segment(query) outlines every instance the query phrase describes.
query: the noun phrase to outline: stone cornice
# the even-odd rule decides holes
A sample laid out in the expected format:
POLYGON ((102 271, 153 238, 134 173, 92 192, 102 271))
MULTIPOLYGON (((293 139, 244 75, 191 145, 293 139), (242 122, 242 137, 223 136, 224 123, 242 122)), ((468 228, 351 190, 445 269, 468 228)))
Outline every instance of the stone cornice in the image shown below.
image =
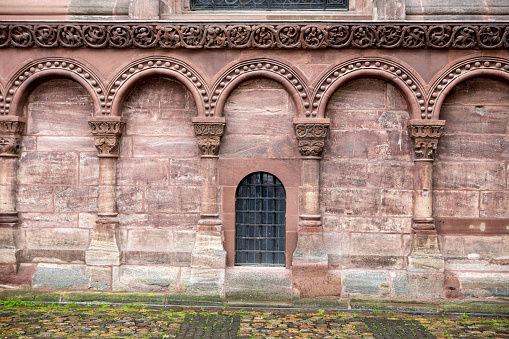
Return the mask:
POLYGON ((198 23, 138 22, 133 23, 113 22, 0 22, 0 47, 28 48, 32 47, 91 48, 182 48, 186 49, 249 48, 313 49, 318 48, 378 48, 389 49, 393 48, 468 49, 504 49, 509 47, 509 23, 471 22, 444 23, 440 22, 357 22, 304 23, 298 22, 274 23, 256 22, 232 24, 220 23, 202 24, 198 23))

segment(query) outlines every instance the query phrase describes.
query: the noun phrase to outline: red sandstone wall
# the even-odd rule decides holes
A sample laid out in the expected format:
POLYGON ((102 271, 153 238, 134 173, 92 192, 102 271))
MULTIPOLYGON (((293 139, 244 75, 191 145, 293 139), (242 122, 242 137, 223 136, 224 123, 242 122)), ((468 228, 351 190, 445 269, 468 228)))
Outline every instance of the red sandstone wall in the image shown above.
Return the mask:
MULTIPOLYGON (((411 158, 411 146, 406 127, 409 119, 407 105, 400 92, 390 84, 384 81, 375 79, 359 79, 341 86, 330 99, 326 112, 331 121, 330 134, 324 153, 321 172, 322 204, 324 212, 324 232, 333 267, 351 270, 363 270, 366 279, 386 280, 386 285, 375 288, 374 294, 389 295, 389 272, 405 269, 404 257, 409 251, 412 212, 413 162, 411 158)), ((345 292, 354 294, 361 291, 355 288, 347 288, 345 292)))
POLYGON ((94 226, 97 209, 98 160, 86 119, 92 115, 92 102, 87 92, 78 84, 70 80, 50 80, 37 87, 29 97, 26 107, 27 122, 26 133, 20 158, 19 184, 17 208, 21 213, 21 228, 24 239, 23 262, 84 262, 84 252, 88 246, 91 230, 94 226))
MULTIPOLYGON (((507 236, 509 211, 508 169, 509 159, 509 116, 507 108, 509 104, 509 85, 496 80, 485 78, 476 78, 459 84, 445 100, 441 113, 441 119, 446 119, 446 128, 439 145, 434 175, 434 212, 437 226, 441 239, 442 252, 446 260, 446 269, 449 273, 451 287, 457 288, 460 281, 463 296, 485 297, 496 290, 490 286, 496 281, 508 281, 507 275, 509 254, 509 237, 507 236)), ((508 287, 498 287, 496 293, 499 297, 509 295, 508 287)))

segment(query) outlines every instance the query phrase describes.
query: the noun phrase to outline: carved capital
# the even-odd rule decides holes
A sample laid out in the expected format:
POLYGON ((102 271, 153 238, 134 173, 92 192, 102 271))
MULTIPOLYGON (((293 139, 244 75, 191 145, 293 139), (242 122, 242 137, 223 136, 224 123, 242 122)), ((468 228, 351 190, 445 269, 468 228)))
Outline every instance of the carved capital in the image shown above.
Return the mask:
POLYGON ((101 120, 93 119, 95 120, 89 120, 89 125, 91 128, 91 132, 94 137, 95 145, 99 157, 118 157, 119 147, 119 143, 125 123, 119 118, 113 119, 109 116, 110 120, 101 119, 101 120))
POLYGON ((0 156, 17 157, 19 153, 21 142, 21 137, 25 124, 24 118, 9 116, 2 116, 0 122, 0 156))
POLYGON ((197 137, 198 146, 200 150, 202 156, 218 156, 220 148, 220 139, 224 132, 225 122, 223 118, 222 120, 200 121, 193 121, 195 132, 195 134, 197 137))
POLYGON ((294 123, 295 131, 298 142, 299 150, 302 157, 320 157, 322 156, 328 129, 329 127, 329 122, 316 119, 318 121, 309 120, 305 122, 297 120, 294 123))
POLYGON ((443 133, 445 122, 444 120, 430 121, 426 122, 421 120, 411 120, 409 126, 409 134, 414 142, 414 161, 434 161, 439 139, 443 133))

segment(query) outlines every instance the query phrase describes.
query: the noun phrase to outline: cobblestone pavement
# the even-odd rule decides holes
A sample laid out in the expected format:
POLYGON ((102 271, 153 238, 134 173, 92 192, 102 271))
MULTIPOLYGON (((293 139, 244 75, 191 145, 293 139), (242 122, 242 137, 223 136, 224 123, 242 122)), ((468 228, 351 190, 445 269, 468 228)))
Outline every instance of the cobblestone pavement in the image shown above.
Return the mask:
POLYGON ((290 309, 272 310, 251 310, 235 309, 148 307, 137 305, 114 306, 110 305, 42 304, 34 304, 14 302, 0 302, 0 338, 174 338, 392 338, 509 338, 509 317, 482 317, 465 315, 441 315, 370 312, 336 311, 302 311, 290 309))

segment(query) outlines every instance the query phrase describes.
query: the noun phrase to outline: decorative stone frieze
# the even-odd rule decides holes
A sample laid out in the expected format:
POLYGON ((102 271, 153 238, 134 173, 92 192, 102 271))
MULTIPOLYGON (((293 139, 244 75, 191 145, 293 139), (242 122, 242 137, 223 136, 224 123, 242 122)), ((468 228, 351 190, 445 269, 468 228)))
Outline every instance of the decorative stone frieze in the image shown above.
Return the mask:
POLYGON ((218 156, 220 148, 220 139, 224 132, 225 123, 224 120, 220 120, 214 119, 209 122, 205 122, 205 120, 197 121, 193 122, 198 144, 200 151, 202 156, 208 157, 213 156, 218 156))
POLYGON ((118 157, 119 147, 119 143, 125 123, 118 117, 110 117, 98 120, 95 116, 93 119, 89 120, 89 125, 95 140, 95 146, 98 152, 98 157, 118 157))
POLYGON ((433 121, 411 120, 408 128, 410 137, 414 140, 414 161, 434 161, 435 156, 438 145, 438 141, 443 132, 445 123, 443 120, 433 121))
POLYGON ((25 121, 23 118, 10 116, 11 117, 4 116, 0 118, 0 156, 15 157, 19 156, 19 152, 20 148, 22 131, 23 131, 25 125, 25 121))
POLYGON ((54 47, 69 48, 185 48, 189 49, 204 48, 276 48, 289 49, 302 48, 306 49, 327 48, 404 48, 413 49, 422 48, 441 49, 445 48, 462 49, 486 49, 507 48, 509 41, 507 31, 509 26, 504 23, 459 23, 450 24, 417 22, 411 23, 335 23, 327 25, 314 24, 310 25, 291 23, 276 25, 260 23, 227 25, 219 23, 182 25, 137 23, 131 24, 102 23, 96 24, 34 22, 30 24, 20 22, 0 26, 0 47, 28 48, 33 47, 50 48, 54 47))
POLYGON ((316 157, 320 158, 322 155, 325 143, 325 140, 329 126, 329 122, 304 122, 296 121, 294 123, 296 136, 298 140, 299 151, 300 151, 302 157, 316 157))

